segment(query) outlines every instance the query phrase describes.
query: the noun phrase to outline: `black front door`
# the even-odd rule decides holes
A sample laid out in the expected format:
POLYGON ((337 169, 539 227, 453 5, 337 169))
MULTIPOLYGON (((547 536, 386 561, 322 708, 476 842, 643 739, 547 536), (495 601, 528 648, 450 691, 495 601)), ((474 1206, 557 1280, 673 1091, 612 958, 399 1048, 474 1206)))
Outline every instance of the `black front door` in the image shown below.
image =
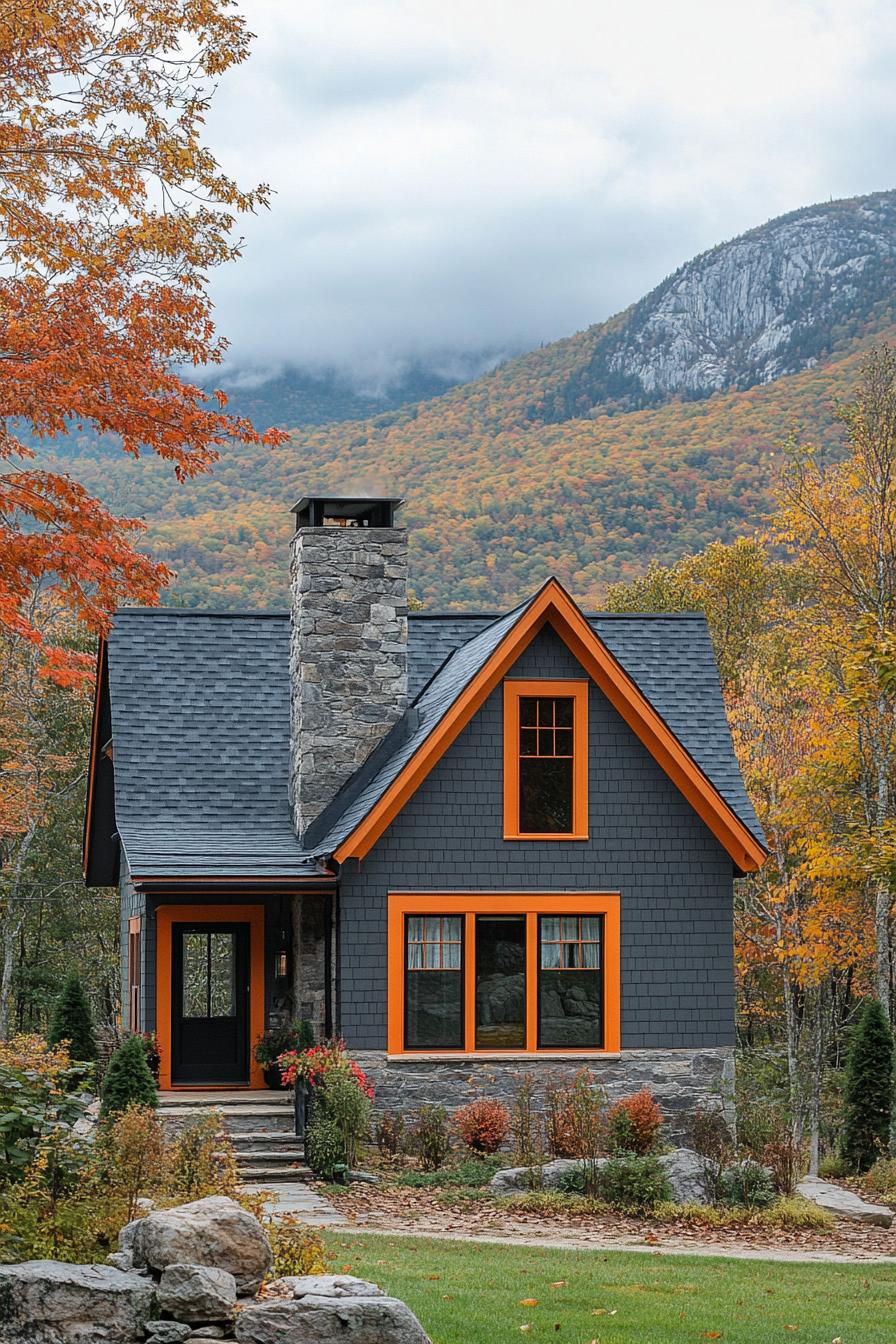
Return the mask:
POLYGON ((249 923, 181 924, 172 925, 172 1084, 247 1084, 249 1077, 248 1037, 249 1009, 249 923))

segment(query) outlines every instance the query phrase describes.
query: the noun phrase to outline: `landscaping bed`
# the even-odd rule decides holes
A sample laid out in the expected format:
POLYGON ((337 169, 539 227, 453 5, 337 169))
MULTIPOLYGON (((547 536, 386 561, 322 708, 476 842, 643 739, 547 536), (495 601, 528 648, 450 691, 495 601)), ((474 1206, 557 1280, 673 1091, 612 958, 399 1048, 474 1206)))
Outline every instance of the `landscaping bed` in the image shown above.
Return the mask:
POLYGON ((810 1254, 821 1253, 870 1260, 896 1256, 896 1227, 887 1229, 824 1217, 814 1206, 792 1199, 766 1210, 681 1209, 667 1204, 647 1214, 627 1214, 575 1195, 541 1191, 523 1192, 510 1198, 495 1197, 486 1186, 453 1183, 455 1172, 451 1170, 427 1174, 426 1184, 404 1183, 408 1177, 381 1170, 379 1185, 356 1182, 344 1187, 328 1185, 319 1187, 343 1215, 365 1228, 417 1232, 428 1235, 478 1235, 532 1241, 572 1241, 581 1245, 643 1245, 668 1247, 713 1246, 724 1252, 740 1248, 810 1254))

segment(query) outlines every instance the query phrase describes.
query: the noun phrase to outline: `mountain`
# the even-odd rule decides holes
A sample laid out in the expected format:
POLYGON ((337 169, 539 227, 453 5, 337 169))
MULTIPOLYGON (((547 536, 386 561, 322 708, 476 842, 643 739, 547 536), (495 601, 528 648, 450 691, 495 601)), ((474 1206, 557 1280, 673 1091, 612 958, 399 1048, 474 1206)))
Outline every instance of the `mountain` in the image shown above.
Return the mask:
POLYGON ((877 339, 895 339, 896 191, 807 208, 775 220, 693 259, 634 306, 607 322, 518 358, 437 398, 358 421, 298 428, 281 449, 230 450, 207 477, 177 487, 162 462, 144 460, 137 464, 83 440, 66 451, 63 464, 118 511, 147 518, 149 545, 179 573, 168 600, 189 605, 281 606, 285 603, 290 504, 304 491, 372 489, 405 494, 412 533, 412 583, 426 606, 507 606, 554 572, 585 603, 596 606, 606 583, 643 570, 652 558, 667 563, 717 537, 727 540, 756 527, 769 507, 777 447, 793 431, 835 452, 840 439, 831 404, 853 387, 864 350, 877 339))

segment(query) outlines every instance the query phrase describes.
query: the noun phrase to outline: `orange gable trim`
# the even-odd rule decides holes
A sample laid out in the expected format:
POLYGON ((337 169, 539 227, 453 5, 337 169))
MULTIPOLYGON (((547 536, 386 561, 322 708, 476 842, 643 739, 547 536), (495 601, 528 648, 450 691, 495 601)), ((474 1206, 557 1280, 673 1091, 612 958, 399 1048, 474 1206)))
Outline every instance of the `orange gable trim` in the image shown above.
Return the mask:
POLYGON ((766 851, 738 817, 590 625, 557 580, 549 580, 423 744, 417 750, 375 806, 333 853, 336 861, 364 857, 455 739, 545 624, 549 623, 730 855, 735 865, 743 872, 756 871, 765 861, 766 851))

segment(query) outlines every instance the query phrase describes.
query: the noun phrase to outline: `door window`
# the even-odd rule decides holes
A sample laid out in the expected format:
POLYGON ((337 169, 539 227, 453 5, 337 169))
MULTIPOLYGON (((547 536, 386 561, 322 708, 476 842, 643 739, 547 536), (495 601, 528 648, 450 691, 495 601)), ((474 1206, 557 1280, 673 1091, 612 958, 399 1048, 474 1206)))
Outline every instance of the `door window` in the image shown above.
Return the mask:
POLYGON ((236 1015, 235 955, 234 936, 231 932, 205 932, 194 930, 183 932, 183 1017, 188 1018, 211 1018, 232 1017, 236 1015))

